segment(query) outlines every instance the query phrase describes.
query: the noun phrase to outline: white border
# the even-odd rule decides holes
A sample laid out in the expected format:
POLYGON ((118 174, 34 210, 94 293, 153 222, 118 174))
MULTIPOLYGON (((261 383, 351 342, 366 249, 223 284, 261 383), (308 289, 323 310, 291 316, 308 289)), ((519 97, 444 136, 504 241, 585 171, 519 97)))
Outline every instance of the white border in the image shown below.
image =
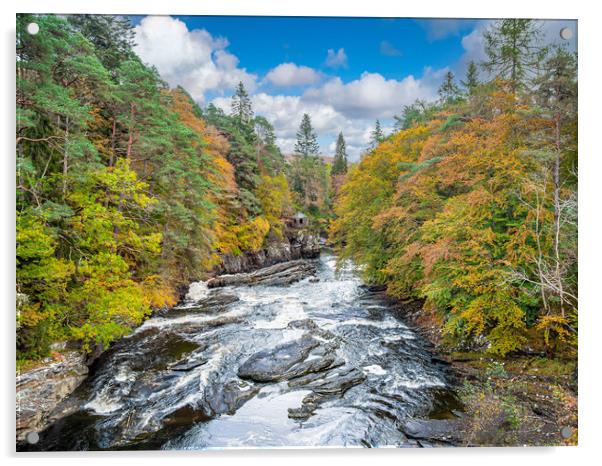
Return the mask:
POLYGON ((3 414, 2 435, 3 451, 9 462, 19 459, 27 463, 43 461, 44 465, 85 464, 105 464, 119 458, 119 463, 144 461, 150 465, 176 461, 180 465, 206 462, 244 466, 252 464, 287 466, 341 461, 351 465, 364 465, 368 461, 390 464, 454 464, 487 466, 507 463, 576 464, 599 463, 602 456, 600 383, 600 344, 602 328, 600 297, 601 237, 600 233, 602 196, 598 187, 602 185, 601 86, 600 16, 593 1, 509 0, 494 2, 464 0, 395 2, 391 0, 371 0, 362 2, 315 0, 286 1, 282 0, 129 0, 78 1, 74 0, 21 0, 15 4, 1 3, 3 67, 1 93, 3 100, 0 125, 5 143, 2 155, 1 218, 4 224, 1 263, 4 305, 2 309, 4 338, 2 364, 4 379, 1 385, 3 414), (242 450, 195 452, 138 452, 27 454, 14 454, 14 151, 14 37, 16 12, 61 13, 154 14, 219 14, 242 15, 442 17, 494 18, 503 17, 566 18, 579 19, 579 70, 580 226, 580 359, 579 364, 580 446, 576 448, 494 448, 409 451, 405 450, 312 449, 306 450, 242 450))

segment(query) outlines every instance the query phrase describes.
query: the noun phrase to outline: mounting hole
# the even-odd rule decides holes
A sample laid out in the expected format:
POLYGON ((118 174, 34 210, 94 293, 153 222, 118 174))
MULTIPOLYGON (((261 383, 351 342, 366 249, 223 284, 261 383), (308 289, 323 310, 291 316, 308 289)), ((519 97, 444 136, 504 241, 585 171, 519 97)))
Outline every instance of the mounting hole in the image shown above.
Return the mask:
POLYGON ((30 444, 34 444, 38 443, 39 439, 39 434, 36 432, 28 432, 26 436, 26 441, 30 444))
POLYGON ((565 40, 569 40, 572 38, 573 34, 572 29, 567 27, 560 29, 560 37, 565 40))
POLYGON ((34 22, 27 24, 27 31, 30 35, 34 35, 38 33, 40 28, 38 24, 34 22))
POLYGON ((565 426, 561 428, 560 433, 562 438, 567 439, 571 437, 572 435, 572 431, 571 427, 567 426, 565 426))

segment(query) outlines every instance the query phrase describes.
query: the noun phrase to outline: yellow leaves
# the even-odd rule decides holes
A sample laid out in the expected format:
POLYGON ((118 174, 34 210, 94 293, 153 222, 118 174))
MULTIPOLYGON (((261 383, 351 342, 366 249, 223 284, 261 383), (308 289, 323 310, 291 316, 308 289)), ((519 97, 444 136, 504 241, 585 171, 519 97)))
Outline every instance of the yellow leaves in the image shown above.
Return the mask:
POLYGON ((566 318, 559 315, 545 315, 539 318, 536 329, 543 334, 545 345, 550 347, 552 344, 557 342, 564 343, 568 342, 572 332, 568 331, 569 324, 566 318))
POLYGON ((263 214, 270 226, 270 231, 278 238, 282 238, 283 218, 291 209, 291 201, 289 188, 287 180, 284 173, 276 176, 272 177, 266 175, 262 176, 256 193, 261 205, 263 214))
POLYGON ((142 285, 146 305, 153 309, 171 307, 177 304, 178 299, 175 290, 161 279, 158 275, 149 275, 143 280, 142 285))
POLYGON ((270 224, 268 220, 263 217, 256 217, 256 218, 247 223, 234 227, 233 230, 238 240, 241 251, 247 251, 256 252, 263 246, 266 236, 270 229, 270 224))

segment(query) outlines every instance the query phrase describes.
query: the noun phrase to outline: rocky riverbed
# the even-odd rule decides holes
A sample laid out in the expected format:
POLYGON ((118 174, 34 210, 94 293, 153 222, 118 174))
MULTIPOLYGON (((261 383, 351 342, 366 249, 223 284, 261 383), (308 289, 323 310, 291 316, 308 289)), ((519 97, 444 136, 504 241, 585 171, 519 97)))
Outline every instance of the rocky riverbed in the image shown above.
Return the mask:
POLYGON ((62 414, 40 433, 40 443, 33 445, 19 444, 19 449, 54 450, 119 449, 198 449, 240 447, 318 446, 427 446, 452 444, 458 404, 450 386, 447 366, 431 354, 424 341, 398 318, 394 306, 379 289, 363 286, 351 267, 335 272, 335 257, 324 253, 319 260, 295 260, 250 273, 232 274, 192 284, 182 305, 156 316, 105 352, 90 368, 90 374, 76 390, 52 410, 62 414))

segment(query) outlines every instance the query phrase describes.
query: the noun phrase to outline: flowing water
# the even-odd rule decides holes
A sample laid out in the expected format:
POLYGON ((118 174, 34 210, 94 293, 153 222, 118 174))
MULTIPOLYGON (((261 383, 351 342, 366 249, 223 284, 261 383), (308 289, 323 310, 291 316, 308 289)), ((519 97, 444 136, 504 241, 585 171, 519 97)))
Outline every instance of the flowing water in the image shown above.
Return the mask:
POLYGON ((454 405, 444 366, 439 366, 424 347, 424 342, 397 317, 396 307, 379 292, 369 292, 349 266, 336 274, 334 256, 322 253, 315 275, 288 286, 239 286, 208 290, 204 283, 192 284, 184 304, 161 317, 154 317, 105 353, 95 364, 89 377, 65 403, 70 413, 41 434, 40 449, 133 449, 137 448, 200 449, 238 447, 327 446, 404 446, 413 443, 403 433, 403 422, 413 417, 443 416, 454 405), (242 366, 253 354, 265 376, 243 374, 242 366), (279 369, 269 366, 273 360, 280 364, 279 369))

